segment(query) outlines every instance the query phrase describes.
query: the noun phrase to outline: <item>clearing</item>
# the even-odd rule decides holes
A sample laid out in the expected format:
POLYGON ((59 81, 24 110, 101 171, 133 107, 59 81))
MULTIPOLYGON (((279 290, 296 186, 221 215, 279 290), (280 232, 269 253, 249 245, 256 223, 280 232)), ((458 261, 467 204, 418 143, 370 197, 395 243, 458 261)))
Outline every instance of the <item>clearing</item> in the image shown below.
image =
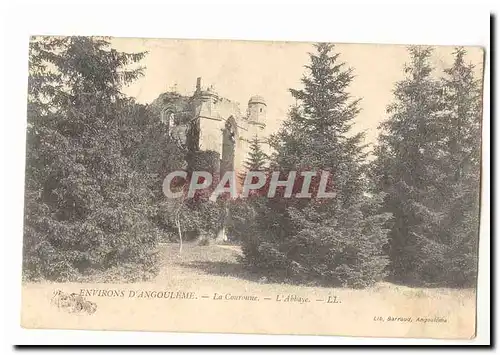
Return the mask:
POLYGON ((443 288, 413 288, 385 283, 381 283, 364 290, 340 289, 272 283, 244 271, 236 260, 240 251, 238 247, 226 245, 201 246, 186 243, 180 256, 178 244, 162 244, 160 248, 162 256, 161 271, 154 281, 139 283, 27 283, 23 285, 22 296, 23 300, 22 325, 28 328, 50 328, 165 331, 243 333, 331 334, 336 335, 455 338, 470 338, 474 336, 475 322, 475 292, 471 289, 460 290, 443 288), (55 290, 78 293, 88 291, 96 294, 85 298, 97 304, 97 310, 93 315, 69 313, 52 306, 50 300, 55 290), (148 297, 129 297, 142 292, 148 297))

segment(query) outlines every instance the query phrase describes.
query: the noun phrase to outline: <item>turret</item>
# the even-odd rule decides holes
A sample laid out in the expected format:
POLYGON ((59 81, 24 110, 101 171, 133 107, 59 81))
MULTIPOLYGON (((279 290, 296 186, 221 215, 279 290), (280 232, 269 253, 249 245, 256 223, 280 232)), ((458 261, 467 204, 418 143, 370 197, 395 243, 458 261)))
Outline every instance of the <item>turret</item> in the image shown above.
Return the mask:
POLYGON ((248 111, 247 116, 249 123, 257 125, 263 128, 266 122, 267 105, 264 98, 260 96, 252 96, 248 103, 248 111))
POLYGON ((200 76, 197 79, 196 86, 196 90, 194 94, 194 96, 201 100, 202 101, 213 101, 218 98, 218 94, 217 94, 212 86, 205 88, 207 89, 202 89, 201 80, 200 76))
POLYGON ((214 107, 215 104, 218 99, 218 95, 213 88, 214 87, 209 87, 205 89, 202 88, 201 82, 201 78, 197 78, 196 86, 196 90, 193 97, 194 97, 195 102, 199 109, 199 115, 202 116, 211 118, 215 114, 214 107))

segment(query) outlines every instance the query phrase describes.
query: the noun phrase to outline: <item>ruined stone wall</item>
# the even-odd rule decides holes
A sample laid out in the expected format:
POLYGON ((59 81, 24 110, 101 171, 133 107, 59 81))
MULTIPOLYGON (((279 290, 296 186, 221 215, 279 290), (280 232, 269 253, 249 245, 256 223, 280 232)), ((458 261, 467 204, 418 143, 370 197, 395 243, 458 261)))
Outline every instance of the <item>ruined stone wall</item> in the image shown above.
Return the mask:
MULTIPOLYGON (((164 110, 174 110, 176 119, 176 124, 188 126, 196 125, 199 135, 195 149, 206 151, 213 151, 219 154, 222 160, 224 131, 228 120, 233 121, 235 134, 234 151, 234 169, 238 174, 244 170, 244 163, 248 157, 250 141, 256 135, 261 137, 265 134, 264 123, 260 119, 257 126, 254 118, 261 115, 251 110, 260 110, 261 106, 255 106, 246 108, 243 115, 239 104, 228 99, 220 97, 214 92, 210 90, 203 91, 199 86, 192 97, 184 96, 173 93, 163 93, 151 105, 157 112, 160 119, 164 110), (248 119, 247 114, 251 114, 252 121, 248 119)), ((263 117, 265 118, 265 111, 263 117)))

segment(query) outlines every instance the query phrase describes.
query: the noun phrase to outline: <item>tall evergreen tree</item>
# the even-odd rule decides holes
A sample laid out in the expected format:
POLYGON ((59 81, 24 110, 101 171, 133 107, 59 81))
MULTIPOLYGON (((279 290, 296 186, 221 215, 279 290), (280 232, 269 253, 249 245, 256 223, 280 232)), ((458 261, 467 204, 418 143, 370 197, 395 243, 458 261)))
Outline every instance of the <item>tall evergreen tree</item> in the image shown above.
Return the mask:
POLYGON ((456 285, 471 285, 475 282, 477 273, 477 256, 479 217, 480 169, 481 125, 481 98, 482 92, 481 81, 475 77, 475 65, 465 63, 466 49, 457 47, 454 53, 454 64, 445 70, 442 80, 442 109, 440 117, 441 125, 443 159, 445 167, 445 177, 446 197, 445 204, 447 208, 443 218, 443 226, 440 231, 444 236, 439 239, 445 241, 443 256, 435 261, 442 266, 444 272, 439 275, 432 277, 434 281, 456 285))
POLYGON ((123 126, 128 119, 133 103, 121 93, 121 88, 141 75, 141 68, 128 69, 143 58, 145 53, 122 53, 110 48, 106 38, 84 37, 41 37, 33 39, 30 45, 30 64, 27 141, 24 259, 25 277, 64 280, 121 266, 140 273, 128 272, 128 276, 144 277, 155 270, 156 231, 149 222, 151 193, 144 184, 143 176, 132 169, 128 160, 124 157, 123 126))
MULTIPOLYGON (((252 198, 244 200, 238 199, 233 201, 229 200, 227 205, 229 210, 227 222, 229 235, 235 240, 243 240, 246 236, 255 232, 256 226, 255 214, 259 204, 259 201, 252 198)), ((250 142, 250 150, 248 158, 244 163, 244 171, 243 171, 237 175, 242 189, 247 173, 251 171, 259 171, 266 172, 269 159, 269 156, 262 150, 261 145, 262 144, 257 135, 255 135, 250 142)))
POLYGON ((347 90, 353 79, 352 69, 346 69, 345 64, 340 62, 338 53, 332 53, 333 45, 323 43, 315 45, 316 53, 310 54, 310 64, 306 66, 307 74, 301 79, 305 88, 298 90, 292 89, 291 93, 298 103, 291 111, 281 130, 272 138, 271 143, 276 152, 272 164, 285 174, 294 170, 329 171, 335 194, 333 199, 292 199, 278 198, 267 201, 258 216, 258 225, 261 229, 254 238, 249 238, 244 246, 246 262, 257 267, 279 272, 283 275, 307 279, 317 279, 326 283, 363 287, 382 279, 387 261, 381 249, 386 242, 386 232, 382 226, 389 215, 376 213, 381 199, 373 190, 366 177, 367 167, 364 161, 366 156, 362 142, 364 134, 350 134, 353 121, 359 111, 358 100, 351 100, 347 90))
POLYGON ((261 143, 259 140, 257 135, 255 135, 250 142, 250 149, 248 159, 245 161, 244 166, 247 171, 260 171, 264 169, 268 158, 269 158, 264 152, 261 147, 261 143))
POLYGON ((433 76, 430 61, 432 49, 428 47, 409 47, 411 62, 405 68, 406 78, 397 83, 394 91, 395 101, 386 109, 390 117, 381 125, 382 131, 376 151, 377 158, 374 164, 374 171, 380 188, 387 193, 383 209, 395 215, 391 225, 390 244, 391 269, 394 277, 402 281, 436 283, 458 279, 450 274, 450 259, 453 245, 460 240, 463 216, 457 209, 463 209, 465 204, 470 212, 471 200, 462 198, 469 194, 456 184, 462 174, 461 163, 467 171, 474 170, 469 162, 465 162, 463 153, 478 145, 472 129, 465 127, 465 121, 477 120, 468 118, 474 116, 463 110, 467 105, 474 111, 477 103, 471 105, 472 101, 477 100, 477 93, 471 86, 474 81, 470 72, 458 79, 457 72, 464 72, 463 53, 459 51, 453 68, 446 70, 449 79, 438 80, 433 76), (474 136, 472 140, 466 137, 465 131, 474 136))
POLYGON ((440 117, 445 146, 443 148, 449 156, 449 172, 451 181, 461 181, 468 178, 478 179, 480 163, 480 146, 481 130, 480 119, 482 111, 481 104, 481 97, 482 93, 481 80, 475 77, 475 65, 465 63, 466 50, 459 46, 454 53, 455 58, 452 66, 444 70, 445 74, 442 79, 442 111, 440 117))
POLYGON ((439 95, 440 87, 438 81, 433 78, 430 62, 432 47, 409 47, 411 62, 403 67, 407 77, 396 84, 394 92, 394 103, 388 106, 387 111, 389 118, 381 124, 382 131, 379 137, 379 145, 376 150, 377 159, 375 163, 381 189, 387 193, 384 208, 394 216, 390 238, 390 247, 391 265, 395 276, 403 279, 418 278, 417 273, 422 261, 418 251, 435 226, 439 225, 440 217, 439 209, 440 205, 435 197, 440 193, 439 175, 442 169, 439 159, 436 119, 439 109, 439 95))

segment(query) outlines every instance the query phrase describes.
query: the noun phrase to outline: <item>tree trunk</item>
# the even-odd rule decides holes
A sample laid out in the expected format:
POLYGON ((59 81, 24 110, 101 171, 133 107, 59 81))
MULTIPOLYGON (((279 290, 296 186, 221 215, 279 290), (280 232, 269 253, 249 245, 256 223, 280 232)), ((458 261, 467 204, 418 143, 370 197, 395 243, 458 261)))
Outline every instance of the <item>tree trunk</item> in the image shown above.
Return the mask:
POLYGON ((226 242, 228 239, 226 233, 226 226, 227 222, 228 210, 227 206, 224 206, 223 211, 223 216, 222 214, 221 222, 219 228, 217 232, 216 239, 215 241, 218 243, 222 242, 226 242))

